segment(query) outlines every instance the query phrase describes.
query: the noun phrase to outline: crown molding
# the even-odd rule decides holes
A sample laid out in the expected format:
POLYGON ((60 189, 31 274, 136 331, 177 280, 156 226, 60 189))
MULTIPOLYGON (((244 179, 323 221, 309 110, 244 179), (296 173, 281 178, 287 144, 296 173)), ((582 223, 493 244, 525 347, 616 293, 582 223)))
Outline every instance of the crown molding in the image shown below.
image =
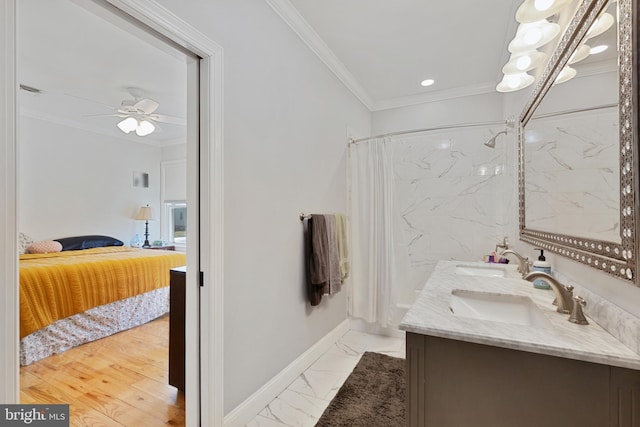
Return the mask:
POLYGON ((495 82, 488 82, 480 84, 441 90, 395 98, 388 99, 374 102, 371 111, 378 111, 395 108, 399 108, 414 105, 464 97, 490 93, 495 93, 495 82))
POLYGON ((324 63, 353 94, 370 110, 372 110, 373 102, 370 96, 346 67, 326 44, 322 39, 296 9, 289 0, 266 0, 266 2, 283 20, 324 63))

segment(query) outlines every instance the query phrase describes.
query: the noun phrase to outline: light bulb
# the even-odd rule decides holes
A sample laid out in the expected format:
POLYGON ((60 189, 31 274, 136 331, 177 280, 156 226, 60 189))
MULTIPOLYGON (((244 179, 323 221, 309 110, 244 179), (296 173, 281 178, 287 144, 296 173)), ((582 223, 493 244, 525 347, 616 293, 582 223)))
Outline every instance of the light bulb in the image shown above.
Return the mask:
POLYGON ((529 28, 531 29, 527 30, 523 37, 524 42, 528 45, 532 46, 539 42, 542 38, 543 37, 543 33, 541 29, 539 28, 529 28))
POLYGON ((421 85, 424 87, 430 86, 434 84, 434 80, 432 79, 426 79, 421 82, 421 85))
POLYGON ((603 52, 608 49, 608 46, 606 45, 599 45, 590 49, 590 54, 597 54, 603 52))
POLYGON ((532 61, 530 56, 528 55, 523 55, 516 60, 516 68, 522 71, 525 71, 531 65, 532 61))
POLYGON ((553 5, 555 1, 553 0, 535 0, 534 2, 534 6, 536 10, 540 11, 544 11, 548 9, 553 5))
POLYGON ((155 128, 155 126, 150 122, 146 120, 142 120, 139 124, 136 130, 136 134, 139 136, 145 136, 154 132, 155 128))
POLYGON ((132 117, 128 117, 117 124, 118 128, 120 128, 123 132, 128 134, 130 132, 134 130, 136 130, 138 124, 136 119, 132 117))
POLYGON ((509 88, 513 89, 517 88, 520 84, 521 78, 517 75, 506 75, 505 78, 505 82, 509 88))

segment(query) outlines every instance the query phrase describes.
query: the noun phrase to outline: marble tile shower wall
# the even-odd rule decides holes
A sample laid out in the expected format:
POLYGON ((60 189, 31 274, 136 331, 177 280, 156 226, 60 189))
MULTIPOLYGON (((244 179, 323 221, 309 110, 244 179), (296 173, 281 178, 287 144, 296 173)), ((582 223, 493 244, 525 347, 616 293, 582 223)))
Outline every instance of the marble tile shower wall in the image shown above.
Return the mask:
POLYGON ((421 289, 438 261, 451 259, 477 261, 494 249, 495 244, 513 229, 514 216, 512 212, 516 209, 517 191, 516 179, 512 166, 508 166, 508 150, 513 148, 516 139, 513 133, 499 136, 495 149, 488 148, 483 143, 502 129, 468 128, 444 132, 394 137, 394 170, 396 177, 396 199, 403 222, 403 237, 410 261, 410 280, 414 289, 421 289))
POLYGON ((525 135, 526 221, 529 228, 541 230, 560 230, 566 234, 611 241, 620 241, 619 157, 618 136, 618 105, 607 109, 534 119, 528 124, 525 135))

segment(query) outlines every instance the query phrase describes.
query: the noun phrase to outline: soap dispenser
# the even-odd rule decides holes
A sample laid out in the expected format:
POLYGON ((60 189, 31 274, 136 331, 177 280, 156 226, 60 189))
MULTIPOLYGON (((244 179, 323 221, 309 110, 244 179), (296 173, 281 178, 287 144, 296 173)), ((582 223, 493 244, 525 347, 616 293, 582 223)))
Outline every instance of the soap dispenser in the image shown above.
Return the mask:
MULTIPOLYGON (((540 254, 537 260, 534 262, 532 267, 533 271, 538 271, 546 273, 551 275, 551 264, 546 261, 544 254, 544 250, 540 248, 536 248, 535 250, 539 250, 540 254)), ((550 285, 546 281, 542 279, 537 279, 533 281, 533 287, 540 289, 550 289, 550 285)))

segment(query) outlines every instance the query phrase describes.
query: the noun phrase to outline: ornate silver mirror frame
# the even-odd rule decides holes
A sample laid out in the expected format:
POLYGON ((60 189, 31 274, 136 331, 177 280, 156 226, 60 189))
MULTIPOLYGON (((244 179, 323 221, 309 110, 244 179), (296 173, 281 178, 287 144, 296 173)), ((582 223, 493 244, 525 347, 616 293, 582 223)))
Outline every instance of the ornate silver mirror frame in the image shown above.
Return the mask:
POLYGON ((520 117, 519 136, 519 217, 520 239, 550 252, 564 256, 639 286, 636 268, 637 245, 636 240, 636 214, 638 210, 637 191, 638 150, 637 125, 637 95, 634 90, 637 86, 635 56, 636 38, 637 0, 619 0, 619 120, 620 174, 620 229, 621 237, 619 242, 604 241, 526 228, 525 215, 525 185, 524 128, 538 106, 594 21, 606 7, 610 0, 584 0, 580 5, 552 56, 520 117))

